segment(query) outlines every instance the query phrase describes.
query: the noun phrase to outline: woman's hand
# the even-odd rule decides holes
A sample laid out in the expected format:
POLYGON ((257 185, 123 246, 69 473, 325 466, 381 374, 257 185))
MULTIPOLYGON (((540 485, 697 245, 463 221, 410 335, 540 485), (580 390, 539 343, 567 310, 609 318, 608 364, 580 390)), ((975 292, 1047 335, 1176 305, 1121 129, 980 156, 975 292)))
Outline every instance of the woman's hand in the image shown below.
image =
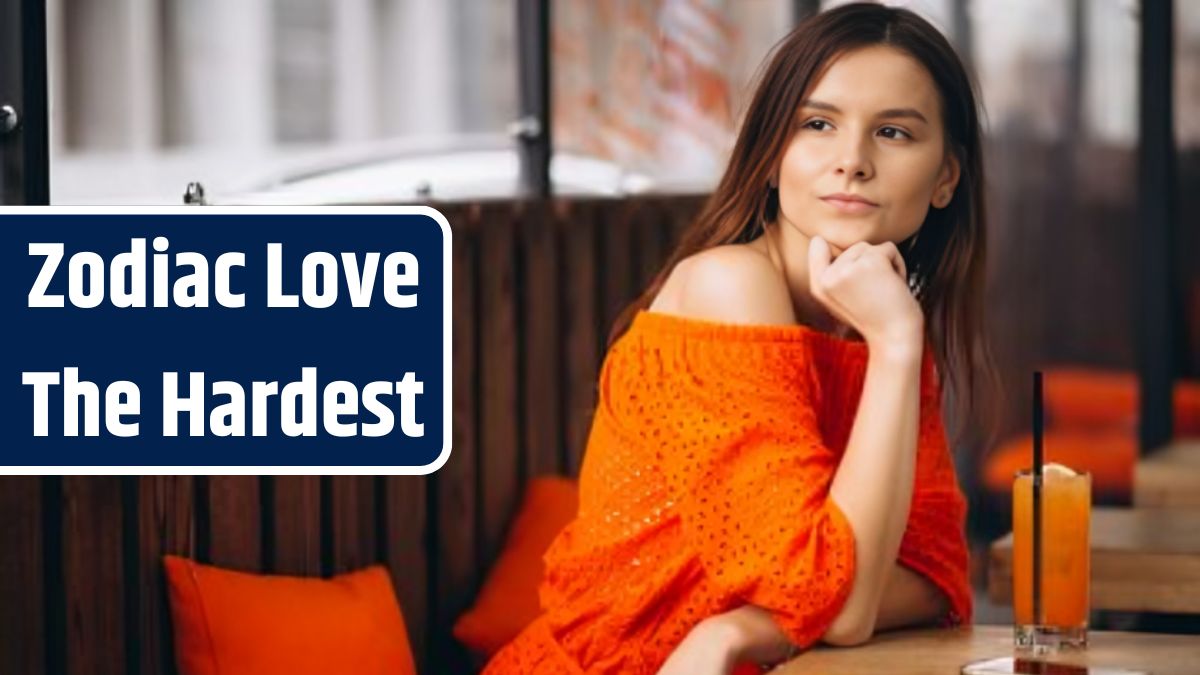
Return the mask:
POLYGON ((905 263, 897 247, 891 242, 875 245, 864 242, 856 243, 834 258, 828 243, 820 237, 813 237, 809 243, 809 276, 811 294, 837 318, 853 327, 871 346, 922 350, 924 318, 919 303, 909 290, 905 263))
POLYGON ((671 655, 659 671, 659 675, 706 673, 728 675, 738 663, 780 663, 792 654, 792 647, 787 637, 777 625, 769 612, 761 607, 747 604, 726 612, 707 618, 695 627, 671 655))
POLYGON ((729 675, 735 665, 740 648, 737 642, 738 637, 731 623, 721 618, 723 615, 703 620, 688 633, 663 664, 658 671, 658 675, 729 675))

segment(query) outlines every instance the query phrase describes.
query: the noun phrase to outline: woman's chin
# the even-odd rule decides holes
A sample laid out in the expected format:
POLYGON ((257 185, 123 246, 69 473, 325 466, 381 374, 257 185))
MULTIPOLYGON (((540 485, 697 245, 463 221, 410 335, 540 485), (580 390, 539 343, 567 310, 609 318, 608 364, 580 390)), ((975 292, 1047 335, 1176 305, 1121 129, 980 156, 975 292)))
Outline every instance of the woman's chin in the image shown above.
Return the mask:
POLYGON ((833 257, 838 257, 847 249, 863 240, 842 236, 838 237, 829 237, 825 239, 831 250, 833 257))
POLYGON ((826 241, 835 257, 856 244, 863 242, 874 245, 884 242, 888 238, 876 236, 873 229, 860 232, 847 232, 843 229, 834 234, 817 233, 826 241))

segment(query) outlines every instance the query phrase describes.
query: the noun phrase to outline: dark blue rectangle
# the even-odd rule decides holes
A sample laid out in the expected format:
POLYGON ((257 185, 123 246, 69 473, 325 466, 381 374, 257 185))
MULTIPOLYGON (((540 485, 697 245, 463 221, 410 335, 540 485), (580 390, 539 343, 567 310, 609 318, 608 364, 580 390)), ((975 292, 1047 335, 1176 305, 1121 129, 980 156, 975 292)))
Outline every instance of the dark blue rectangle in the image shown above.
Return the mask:
MULTIPOLYGON (((5 340, 2 391, 6 439, 0 446, 0 466, 377 467, 420 467, 434 463, 448 444, 446 397, 447 294, 449 233, 430 213, 328 213, 286 214, 246 211, 213 213, 197 208, 194 213, 77 215, 0 212, 5 340), (104 260, 106 286, 113 256, 130 250, 134 238, 146 239, 146 307, 119 308, 112 305, 108 287, 101 305, 88 309, 73 306, 68 296, 63 308, 30 308, 27 300, 46 258, 28 255, 30 242, 64 243, 64 256, 47 292, 66 296, 71 255, 81 251, 95 252, 104 260), (415 415, 425 434, 413 438, 402 432, 400 396, 379 397, 394 413, 394 429, 382 437, 336 437, 325 432, 322 391, 331 380, 349 381, 360 391, 373 381, 399 382, 411 371, 424 388, 415 398, 415 415), (300 296, 303 259, 311 252, 354 253, 362 273, 368 251, 381 254, 369 308, 351 306, 344 267, 338 266, 338 298, 328 309, 267 307, 267 247, 273 242, 282 244, 282 289, 300 296), (77 366, 80 378, 98 384, 100 404, 99 436, 85 437, 81 405, 79 437, 63 437, 63 386, 49 387, 47 437, 34 436, 34 387, 22 384, 22 372, 57 371, 77 366), (303 367, 317 368, 316 437, 289 437, 280 428, 280 396, 268 400, 265 437, 252 436, 252 381, 276 381, 279 388, 301 379, 303 367), (153 239, 162 236, 169 241, 171 281, 194 268, 175 269, 176 253, 199 252, 209 261, 209 307, 153 307, 153 239), (190 437, 187 415, 179 415, 179 437, 164 437, 162 424, 163 372, 178 372, 181 396, 187 394, 189 373, 203 370, 208 390, 204 437, 190 437), (140 433, 127 438, 110 435, 105 425, 105 387, 117 380, 133 381, 141 392, 140 433), (245 437, 218 437, 211 434, 207 414, 230 398, 210 394, 214 380, 236 381, 245 390, 245 437), (397 250, 411 253, 418 261, 418 285, 403 291, 418 294, 415 308, 394 308, 384 298, 384 259, 397 250), (244 308, 217 305, 211 275, 218 256, 231 250, 245 253, 245 267, 231 270, 232 291, 245 293, 244 308)), ((342 422, 378 422, 359 402, 359 418, 345 417, 342 422)))

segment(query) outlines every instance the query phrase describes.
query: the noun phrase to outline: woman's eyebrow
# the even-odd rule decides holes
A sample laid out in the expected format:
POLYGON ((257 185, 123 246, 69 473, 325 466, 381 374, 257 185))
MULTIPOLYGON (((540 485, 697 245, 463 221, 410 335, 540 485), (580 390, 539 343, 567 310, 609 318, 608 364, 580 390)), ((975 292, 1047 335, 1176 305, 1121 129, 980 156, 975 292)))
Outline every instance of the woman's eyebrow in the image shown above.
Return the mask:
MULTIPOLYGON (((889 108, 879 112, 875 117, 884 118, 912 118, 928 125, 928 121, 924 115, 914 108, 889 108)), ((805 101, 801 104, 801 108, 808 108, 827 111, 840 114, 842 111, 837 107, 832 104, 820 101, 810 99, 805 101)))

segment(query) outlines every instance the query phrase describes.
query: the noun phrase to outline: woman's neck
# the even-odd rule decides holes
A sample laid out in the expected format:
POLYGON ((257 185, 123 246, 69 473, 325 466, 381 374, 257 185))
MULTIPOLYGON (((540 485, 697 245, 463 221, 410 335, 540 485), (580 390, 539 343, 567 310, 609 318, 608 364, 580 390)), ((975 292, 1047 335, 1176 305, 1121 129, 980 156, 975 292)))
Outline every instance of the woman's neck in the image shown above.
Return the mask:
MULTIPOLYGON (((809 278, 808 249, 810 238, 781 216, 776 222, 767 224, 764 235, 751 243, 766 253, 785 278, 788 287, 797 321, 821 331, 841 337, 856 336, 856 332, 848 325, 840 321, 831 313, 812 295, 809 278)), ((830 244, 834 257, 840 255, 842 251, 830 244)))

